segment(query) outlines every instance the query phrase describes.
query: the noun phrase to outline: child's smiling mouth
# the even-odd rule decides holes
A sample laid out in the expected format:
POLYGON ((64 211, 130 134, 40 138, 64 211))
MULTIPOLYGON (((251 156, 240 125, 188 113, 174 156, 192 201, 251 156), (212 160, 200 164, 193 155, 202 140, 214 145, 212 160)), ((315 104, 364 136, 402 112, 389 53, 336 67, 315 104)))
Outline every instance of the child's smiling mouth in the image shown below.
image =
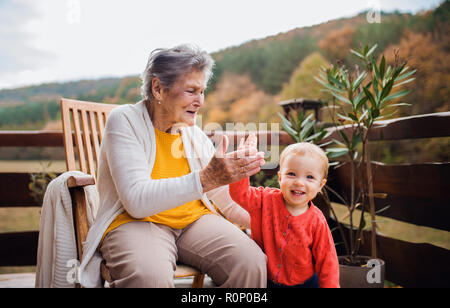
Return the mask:
POLYGON ((306 192, 299 190, 290 190, 291 194, 297 197, 298 197, 302 196, 306 194, 306 192))

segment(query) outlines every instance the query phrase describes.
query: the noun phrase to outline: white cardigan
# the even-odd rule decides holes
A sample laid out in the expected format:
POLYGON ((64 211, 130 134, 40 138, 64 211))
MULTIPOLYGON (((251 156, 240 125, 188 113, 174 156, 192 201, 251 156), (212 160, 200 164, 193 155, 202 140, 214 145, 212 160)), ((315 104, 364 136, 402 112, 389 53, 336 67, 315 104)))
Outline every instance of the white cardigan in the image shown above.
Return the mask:
POLYGON ((117 215, 125 211, 135 218, 143 218, 178 206, 193 200, 201 199, 212 212, 217 213, 210 200, 217 206, 222 214, 233 222, 248 229, 250 225, 250 218, 247 212, 233 201, 229 194, 228 185, 220 187, 205 194, 200 181, 199 171, 207 166, 214 153, 214 147, 211 141, 201 129, 194 125, 190 127, 185 126, 181 128, 183 146, 190 168, 192 172, 182 177, 154 180, 150 178, 156 155, 156 145, 154 129, 145 105, 142 101, 132 105, 123 105, 112 110, 108 117, 100 150, 97 187, 100 199, 99 208, 94 225, 90 228, 84 248, 83 259, 80 269, 80 282, 85 287, 101 287, 100 266, 102 258, 97 248, 104 232, 117 215))
MULTIPOLYGON (((37 259, 35 286, 37 288, 60 288, 75 287, 76 276, 74 276, 77 264, 72 261, 77 261, 77 255, 72 210, 72 203, 70 194, 67 184, 67 180, 70 176, 84 174, 78 171, 69 171, 62 174, 50 182, 45 193, 41 212, 37 259)), ((83 188, 85 193, 88 218, 88 225, 92 226, 99 201, 97 191, 95 186, 90 185, 83 188)))

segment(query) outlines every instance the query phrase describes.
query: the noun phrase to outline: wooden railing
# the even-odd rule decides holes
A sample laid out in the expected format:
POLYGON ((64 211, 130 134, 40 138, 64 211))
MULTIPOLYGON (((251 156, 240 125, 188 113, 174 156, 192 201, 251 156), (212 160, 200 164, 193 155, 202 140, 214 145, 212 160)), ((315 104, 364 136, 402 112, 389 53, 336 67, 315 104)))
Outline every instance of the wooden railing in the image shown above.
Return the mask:
MULTIPOLYGON (((390 208, 379 215, 414 224, 450 231, 448 220, 450 212, 450 162, 415 164, 387 165, 373 162, 374 182, 374 192, 387 193, 387 199, 376 199, 377 210, 390 204, 390 208)), ((378 235, 377 240, 379 257, 386 261, 386 279, 406 287, 414 287, 449 286, 450 268, 448 264, 450 257, 450 250, 427 243, 417 244, 378 235)), ((370 138, 371 141, 442 137, 450 136, 450 112, 442 112, 378 122, 370 138)), ((0 234, 0 266, 14 266, 35 265, 38 239, 38 230, 27 232, 12 232, 0 234)), ((31 198, 28 186, 30 178, 28 173, 0 173, 0 207, 40 206, 31 198)), ((30 132, 20 131, 0 131, 0 147, 19 147, 23 146, 40 147, 63 147, 62 131, 36 131, 30 132)), ((349 167, 344 165, 338 168, 330 170, 329 183, 332 188, 345 195, 349 190, 349 167)), ((273 138, 278 138, 280 145, 288 145, 294 141, 284 132, 258 132, 269 144, 273 138)), ((361 248, 361 253, 370 255, 370 233, 365 233, 365 241, 361 248)), ((226 132, 236 142, 243 132, 226 132)), ((220 131, 208 133, 210 138, 225 133, 220 131)), ((264 171, 270 175, 275 174, 276 169, 264 171)))
MULTIPOLYGON (((434 228, 445 231, 450 231, 449 217, 450 213, 450 162, 412 163, 389 165, 372 162, 374 192, 387 194, 386 198, 375 198, 376 211, 382 209, 389 205, 387 209, 377 215, 417 225, 434 228)), ((413 243, 391 238, 377 234, 377 246, 378 256, 386 261, 386 279, 406 287, 449 287, 450 268, 447 264, 450 260, 450 250, 427 243, 413 243)), ((441 137, 450 137, 450 112, 442 112, 378 122, 369 139, 373 144, 379 141, 441 137)), ((347 163, 338 168, 330 170, 328 180, 331 187, 344 195, 350 196, 350 167, 347 163)), ((360 254, 371 255, 371 250, 370 232, 365 232, 360 254)), ((338 138, 339 133, 332 136, 338 138)))

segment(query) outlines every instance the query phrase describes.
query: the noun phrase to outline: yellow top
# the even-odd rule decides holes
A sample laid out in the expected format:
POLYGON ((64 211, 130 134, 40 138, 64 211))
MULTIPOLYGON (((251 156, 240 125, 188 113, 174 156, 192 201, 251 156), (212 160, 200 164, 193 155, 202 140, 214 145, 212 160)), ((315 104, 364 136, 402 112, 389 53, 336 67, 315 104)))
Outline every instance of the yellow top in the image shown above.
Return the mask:
MULTIPOLYGON (((180 177, 190 173, 190 169, 187 158, 182 155, 175 154, 175 156, 171 153, 172 145, 176 142, 180 145, 179 150, 183 153, 183 145, 180 139, 181 134, 172 134, 160 131, 155 128, 156 144, 156 154, 154 166, 151 175, 151 179, 161 179, 175 177, 180 177)), ((132 217, 126 212, 118 215, 105 232, 102 239, 112 230, 125 223, 135 221, 148 221, 163 224, 175 229, 180 229, 184 228, 201 217, 202 215, 212 213, 203 203, 201 200, 195 200, 179 206, 142 219, 137 219, 132 217)))

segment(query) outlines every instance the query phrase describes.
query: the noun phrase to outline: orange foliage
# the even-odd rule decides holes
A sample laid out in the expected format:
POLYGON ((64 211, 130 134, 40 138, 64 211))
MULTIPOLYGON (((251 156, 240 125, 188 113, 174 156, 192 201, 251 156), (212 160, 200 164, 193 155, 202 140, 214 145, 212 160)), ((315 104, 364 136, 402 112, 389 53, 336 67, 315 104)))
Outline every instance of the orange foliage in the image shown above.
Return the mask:
POLYGON ((43 129, 44 130, 62 130, 62 122, 59 118, 59 120, 51 121, 46 123, 43 129))
POLYGON ((276 114, 277 102, 274 97, 258 89, 251 80, 248 75, 238 75, 227 72, 221 77, 220 81, 217 85, 215 91, 208 94, 205 100, 205 104, 202 108, 203 120, 204 124, 215 122, 223 125, 227 122, 239 122, 243 123, 254 122, 265 122, 272 118, 273 114, 276 114))
POLYGON ((319 42, 319 46, 326 54, 329 58, 334 60, 337 59, 344 59, 349 52, 353 42, 353 37, 356 30, 352 27, 348 26, 344 26, 344 27, 338 30, 333 30, 327 35, 319 42))
POLYGON ((441 41, 434 41, 431 34, 414 33, 408 30, 404 34, 399 44, 389 46, 384 52, 387 63, 392 65, 395 61, 394 50, 399 50, 400 62, 407 61, 407 65, 413 69, 417 69, 414 81, 407 85, 407 88, 414 90, 406 97, 407 102, 412 103, 412 110, 404 109, 408 114, 415 114, 445 111, 450 110, 450 106, 448 100, 450 96, 450 89, 448 86, 450 83, 450 64, 446 50, 445 42, 449 42, 450 34, 445 34, 441 41))

